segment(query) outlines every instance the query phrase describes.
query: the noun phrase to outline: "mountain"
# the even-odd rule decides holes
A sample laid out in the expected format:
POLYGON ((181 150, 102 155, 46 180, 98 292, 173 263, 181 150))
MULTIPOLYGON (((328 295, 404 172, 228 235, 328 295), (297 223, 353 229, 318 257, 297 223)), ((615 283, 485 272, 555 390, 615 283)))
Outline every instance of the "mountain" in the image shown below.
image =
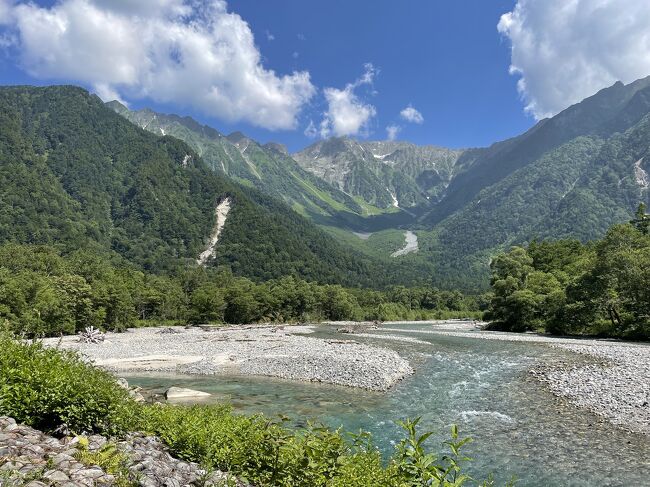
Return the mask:
MULTIPOLYGON (((104 105, 99 98, 78 87, 58 86, 42 88, 15 86, 0 89, 0 242, 12 241, 37 244, 53 244, 68 252, 83 248, 119 256, 147 270, 158 272, 172 271, 179 266, 197 265, 196 260, 218 236, 213 258, 206 260, 209 266, 228 266, 235 274, 264 279, 286 275, 297 275, 310 280, 351 284, 380 285, 404 270, 393 269, 344 247, 283 203, 252 188, 239 185, 211 169, 196 151, 177 138, 155 135, 137 127, 104 105)), ((206 137, 220 138, 219 134, 204 127, 206 137)), ((412 273, 401 280, 414 279, 412 273)))
MULTIPOLYGON (((293 155, 302 167, 351 194, 360 196, 380 207, 399 205, 404 211, 393 216, 392 227, 417 229, 420 242, 418 253, 407 258, 435 266, 437 279, 451 286, 483 286, 487 283, 488 265, 493 254, 514 244, 526 243, 535 238, 576 238, 584 241, 602 236, 610 225, 629 220, 639 201, 648 202, 650 181, 650 77, 625 85, 619 82, 552 117, 541 121, 524 134, 483 148, 459 150, 417 146, 401 142, 362 142, 347 138, 333 138, 319 142, 293 155)), ((378 239, 364 237, 374 252, 383 244, 384 254, 390 255, 404 244, 393 230, 378 239)))
POLYGON ((443 274, 487 276, 487 263, 496 251, 537 238, 576 238, 584 241, 601 237, 610 225, 629 220, 638 204, 650 200, 650 77, 628 85, 618 83, 551 118, 540 122, 526 134, 480 151, 469 170, 457 176, 448 187, 446 196, 430 213, 422 217, 421 224, 433 229, 437 242, 430 256, 443 274))
POLYGON ((281 199, 296 211, 318 221, 334 223, 339 213, 362 216, 379 210, 335 187, 305 170, 289 155, 287 149, 280 144, 270 143, 262 145, 238 132, 225 136, 213 128, 203 125, 191 118, 158 113, 148 109, 132 111, 116 101, 106 104, 111 108, 138 126, 158 135, 169 135, 184 141, 203 158, 205 162, 217 171, 224 173, 234 180, 246 186, 254 187, 267 194, 281 199))
POLYGON ((466 151, 449 149, 432 146, 419 146, 405 142, 386 141, 366 142, 343 137, 320 141, 293 155, 294 159, 306 170, 321 178, 349 194, 362 198, 366 202, 384 209, 393 207, 406 210, 421 206, 428 207, 433 203, 440 201, 452 179, 470 163, 470 158, 460 159, 466 151))
POLYGON ((468 168, 456 176, 448 187, 444 197, 423 220, 428 224, 434 225, 460 209, 471 201, 482 190, 503 180, 515 172, 538 160, 544 155, 577 138, 585 136, 605 139, 616 133, 624 132, 642 119, 649 112, 649 100, 650 76, 627 85, 618 82, 549 119, 542 120, 527 132, 517 137, 497 143, 486 149, 469 151, 461 155, 459 163, 468 168))
POLYGON ((628 220, 640 201, 648 202, 650 181, 650 121, 650 77, 628 84, 616 83, 551 118, 539 122, 524 134, 483 148, 457 150, 392 141, 369 142, 340 137, 320 141, 291 156, 280 144, 260 145, 238 132, 227 137, 190 119, 144 112, 125 112, 126 108, 114 107, 140 125, 160 134, 175 130, 175 135, 189 142, 199 152, 209 156, 211 166, 245 184, 254 184, 265 193, 281 197, 295 209, 324 227, 344 245, 365 253, 370 258, 383 258, 398 265, 435 269, 431 278, 437 284, 458 287, 481 287, 487 285, 488 265, 493 254, 515 244, 523 244, 535 238, 576 238, 584 241, 602 236, 611 224, 628 220), (403 255, 397 251, 405 245, 404 230, 415 230, 419 240, 417 253, 403 255))

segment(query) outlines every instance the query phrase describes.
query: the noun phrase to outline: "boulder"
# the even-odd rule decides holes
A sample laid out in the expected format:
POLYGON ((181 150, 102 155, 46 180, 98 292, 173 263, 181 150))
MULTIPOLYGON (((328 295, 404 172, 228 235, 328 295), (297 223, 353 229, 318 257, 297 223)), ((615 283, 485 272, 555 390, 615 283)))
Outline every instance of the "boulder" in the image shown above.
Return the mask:
POLYGON ((206 392, 186 388, 174 387, 169 388, 165 393, 165 398, 169 400, 172 399, 202 398, 211 396, 211 394, 206 392))

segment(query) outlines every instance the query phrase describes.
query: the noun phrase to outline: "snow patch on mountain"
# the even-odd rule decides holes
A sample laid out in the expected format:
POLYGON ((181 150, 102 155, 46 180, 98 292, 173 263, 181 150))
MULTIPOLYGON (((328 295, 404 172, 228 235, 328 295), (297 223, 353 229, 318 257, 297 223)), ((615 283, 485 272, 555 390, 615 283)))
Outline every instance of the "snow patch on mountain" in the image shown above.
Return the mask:
POLYGON ((396 196, 396 194, 391 191, 389 190, 391 189, 386 188, 390 195, 392 200, 392 206, 399 208, 399 202, 396 196))

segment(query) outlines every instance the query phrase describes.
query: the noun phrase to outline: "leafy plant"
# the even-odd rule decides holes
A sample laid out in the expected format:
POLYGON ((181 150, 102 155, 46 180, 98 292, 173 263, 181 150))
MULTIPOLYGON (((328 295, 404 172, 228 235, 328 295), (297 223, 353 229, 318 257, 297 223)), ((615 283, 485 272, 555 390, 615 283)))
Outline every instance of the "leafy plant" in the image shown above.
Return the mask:
POLYGON ((123 433, 136 426, 137 405, 129 396, 127 391, 121 388, 110 374, 85 363, 76 353, 43 347, 40 342, 20 343, 4 333, 0 335, 0 414, 12 417, 18 421, 45 431, 64 429, 79 433, 94 432, 111 435, 123 433))

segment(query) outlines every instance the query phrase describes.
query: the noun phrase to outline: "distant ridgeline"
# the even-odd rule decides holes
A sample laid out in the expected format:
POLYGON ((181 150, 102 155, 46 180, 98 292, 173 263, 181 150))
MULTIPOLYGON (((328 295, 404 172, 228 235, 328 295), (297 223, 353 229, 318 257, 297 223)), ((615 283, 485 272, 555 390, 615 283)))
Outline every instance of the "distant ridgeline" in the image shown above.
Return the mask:
POLYGON ((541 330, 558 334, 587 334, 650 339, 650 218, 642 203, 630 224, 617 225, 611 228, 603 239, 584 245, 574 240, 532 242, 527 248, 515 247, 510 252, 498 255, 492 263, 492 286, 494 294, 487 317, 496 321, 496 327, 512 331, 541 330))
POLYGON ((109 106, 143 128, 159 135, 171 134, 185 141, 213 167, 245 185, 254 186, 274 197, 281 198, 295 210, 326 228, 331 234, 369 256, 386 258, 403 246, 403 230, 418 230, 419 252, 396 259, 400 264, 424 267, 436 284, 477 288, 487 287, 491 257, 515 244, 525 244, 535 238, 574 238, 584 241, 601 237, 611 225, 628 221, 639 202, 650 202, 650 77, 627 85, 618 83, 548 119, 542 120, 526 133, 481 149, 448 149, 393 141, 367 142, 342 137, 320 141, 292 156, 279 144, 260 145, 238 132, 227 137, 189 118, 160 114, 147 110, 132 112, 114 101, 109 106), (363 241, 351 232, 380 233, 363 241))
POLYGON ((255 189, 238 184, 210 168, 195 150, 177 138, 154 135, 133 125, 83 89, 68 86, 40 87, 0 87, 0 242, 49 244, 68 252, 83 248, 124 260, 152 272, 174 272, 180 268, 196 266, 196 259, 205 251, 215 224, 215 207, 226 198, 230 198, 231 208, 208 266, 225 266, 235 274, 263 280, 290 274, 312 281, 350 285, 380 286, 392 282, 415 283, 427 279, 426 275, 419 267, 390 265, 345 247, 283 203, 255 189))

